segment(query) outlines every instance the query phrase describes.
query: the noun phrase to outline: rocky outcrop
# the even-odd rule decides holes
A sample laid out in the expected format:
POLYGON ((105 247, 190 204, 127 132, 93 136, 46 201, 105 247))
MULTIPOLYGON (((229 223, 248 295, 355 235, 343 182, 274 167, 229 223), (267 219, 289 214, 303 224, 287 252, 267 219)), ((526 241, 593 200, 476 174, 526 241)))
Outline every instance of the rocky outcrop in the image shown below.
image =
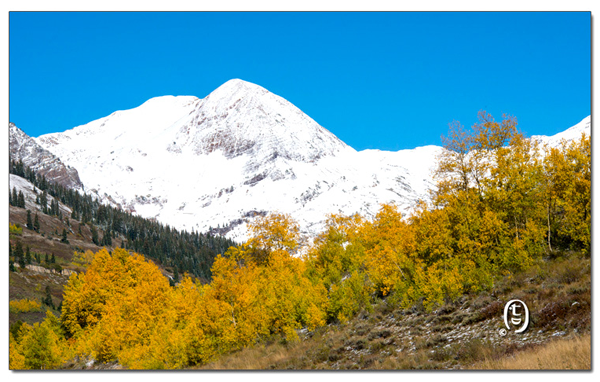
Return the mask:
MULTIPOLYGON (((77 272, 67 269, 63 269, 60 271, 53 269, 43 268, 45 267, 34 265, 29 264, 24 267, 29 270, 37 273, 54 274, 58 274, 69 277, 73 274, 77 274, 77 272)), ((19 267, 19 265, 17 264, 13 264, 17 267, 19 267)))
POLYGON ((9 123, 9 145, 10 159, 17 161, 21 160, 25 166, 29 167, 36 171, 39 175, 43 175, 48 181, 55 182, 71 189, 83 189, 83 185, 75 168, 66 165, 56 156, 49 151, 43 148, 13 123, 9 123))

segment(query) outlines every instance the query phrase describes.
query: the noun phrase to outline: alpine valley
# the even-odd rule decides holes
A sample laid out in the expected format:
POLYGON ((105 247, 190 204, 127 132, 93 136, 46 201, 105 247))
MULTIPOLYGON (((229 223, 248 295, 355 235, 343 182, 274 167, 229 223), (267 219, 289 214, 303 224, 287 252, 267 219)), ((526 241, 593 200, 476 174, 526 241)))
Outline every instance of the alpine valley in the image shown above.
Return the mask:
MULTIPOLYGON (((256 216, 275 211, 291 214, 299 223, 303 233, 309 237, 320 232, 328 215, 332 213, 360 214, 367 218, 374 217, 382 203, 395 203, 405 213, 410 211, 418 200, 427 198, 429 189, 433 187, 432 171, 442 147, 428 146, 394 152, 374 150, 356 151, 286 100, 255 84, 236 79, 227 82, 203 99, 190 96, 166 96, 151 99, 135 109, 115 112, 108 116, 64 132, 30 138, 15 126, 11 126, 11 156, 39 169, 55 167, 56 180, 96 196, 102 201, 147 218, 152 218, 176 228, 201 232, 212 230, 240 243, 248 238, 247 223, 256 216)), ((582 132, 590 134, 590 116, 576 125, 553 137, 533 137, 554 146, 562 138, 568 139, 579 138, 582 132)))

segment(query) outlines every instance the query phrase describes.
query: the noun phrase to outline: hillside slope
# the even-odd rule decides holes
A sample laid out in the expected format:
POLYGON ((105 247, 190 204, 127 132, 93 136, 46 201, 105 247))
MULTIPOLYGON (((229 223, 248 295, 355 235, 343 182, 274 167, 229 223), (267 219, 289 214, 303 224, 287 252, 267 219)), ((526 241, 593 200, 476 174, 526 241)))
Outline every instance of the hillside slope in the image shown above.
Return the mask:
POLYGON ((303 331, 299 342, 267 342, 233 353, 202 367, 202 369, 251 370, 304 370, 308 369, 331 370, 464 369, 591 369, 591 260, 576 253, 564 253, 560 256, 542 261, 528 271, 499 281, 491 292, 465 294, 454 302, 450 302, 429 313, 419 303, 406 310, 384 299, 377 302, 372 311, 364 311, 346 324, 333 324, 312 332, 303 331), (500 335, 500 329, 504 328, 503 309, 505 303, 516 298, 526 302, 531 312, 531 322, 526 332, 519 334, 510 332, 505 336, 500 335), (554 351, 552 363, 543 353, 554 351))

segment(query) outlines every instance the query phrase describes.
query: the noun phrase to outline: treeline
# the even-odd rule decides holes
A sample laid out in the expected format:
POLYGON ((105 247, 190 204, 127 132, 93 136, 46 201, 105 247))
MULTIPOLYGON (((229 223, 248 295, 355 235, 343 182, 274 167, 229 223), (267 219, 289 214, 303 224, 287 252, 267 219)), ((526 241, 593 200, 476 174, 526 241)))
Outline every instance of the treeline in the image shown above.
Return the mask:
POLYGON ((490 289, 497 278, 519 272, 560 251, 578 251, 589 257, 591 213, 591 153, 589 136, 553 149, 540 147, 517 131, 515 119, 505 118, 500 124, 482 112, 479 122, 468 132, 457 124, 452 127, 437 169, 438 186, 429 203, 421 203, 411 216, 403 217, 394 206, 385 204, 372 222, 357 216, 330 216, 326 229, 309 248, 302 250, 298 224, 289 216, 274 214, 257 219, 251 227, 252 239, 214 259, 211 284, 195 283, 188 277, 172 288, 157 267, 118 248, 111 254, 103 250, 94 255, 87 272, 71 278, 65 292, 60 320, 49 313, 44 323, 23 326, 10 342, 10 368, 56 368, 67 360, 92 358, 100 362, 118 362, 128 368, 183 368, 210 362, 223 354, 275 337, 292 342, 302 326, 311 329, 330 323, 347 321, 363 309, 370 310, 374 299, 383 298, 387 304, 404 307, 419 304, 430 310, 465 293, 490 289))
MULTIPOLYGON (((118 237, 124 239, 124 248, 143 254, 167 267, 173 267, 178 274, 189 273, 206 281, 211 277, 210 269, 216 255, 223 252, 236 243, 223 237, 195 232, 179 231, 167 225, 137 216, 123 210, 102 204, 90 195, 79 192, 50 181, 19 161, 10 160, 10 173, 20 176, 28 180, 42 191, 35 199, 43 213, 63 219, 58 202, 68 206, 72 211, 70 218, 90 227, 93 242, 97 245, 112 246, 112 239, 118 237)), ((23 193, 13 188, 9 198, 10 205, 25 208, 23 193)))

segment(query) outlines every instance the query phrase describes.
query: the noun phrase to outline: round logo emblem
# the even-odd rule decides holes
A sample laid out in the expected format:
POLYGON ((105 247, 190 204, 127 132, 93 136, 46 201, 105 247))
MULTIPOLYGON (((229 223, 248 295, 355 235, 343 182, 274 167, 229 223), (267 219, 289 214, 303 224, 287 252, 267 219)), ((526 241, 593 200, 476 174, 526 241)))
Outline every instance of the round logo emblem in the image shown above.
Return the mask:
POLYGON ((524 332, 527 328, 529 323, 529 311, 527 305, 522 301, 517 299, 513 299, 506 303, 504 310, 504 322, 508 330, 512 330, 512 328, 516 328, 515 333, 520 333, 524 332))

